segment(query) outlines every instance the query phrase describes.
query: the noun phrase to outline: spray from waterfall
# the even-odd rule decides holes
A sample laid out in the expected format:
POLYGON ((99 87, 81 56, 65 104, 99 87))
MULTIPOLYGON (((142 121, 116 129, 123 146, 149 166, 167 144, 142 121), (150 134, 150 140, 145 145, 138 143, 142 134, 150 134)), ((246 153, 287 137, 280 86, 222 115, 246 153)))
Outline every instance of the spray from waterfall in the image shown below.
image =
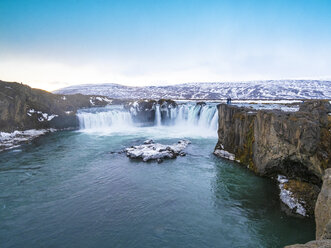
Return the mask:
MULTIPOLYGON (((79 111, 78 117, 81 130, 90 131, 132 132, 142 130, 141 127, 154 127, 158 129, 167 129, 167 133, 184 133, 189 135, 192 134, 204 136, 211 136, 216 137, 217 133, 218 117, 218 113, 216 105, 208 104, 196 104, 188 103, 186 104, 180 104, 176 106, 172 106, 162 107, 158 104, 155 105, 155 111, 148 113, 153 113, 152 117, 153 121, 145 123, 137 118, 137 109, 125 109, 120 106, 115 106, 104 108, 87 109, 79 111)), ((144 110, 140 114, 145 115, 144 110)))

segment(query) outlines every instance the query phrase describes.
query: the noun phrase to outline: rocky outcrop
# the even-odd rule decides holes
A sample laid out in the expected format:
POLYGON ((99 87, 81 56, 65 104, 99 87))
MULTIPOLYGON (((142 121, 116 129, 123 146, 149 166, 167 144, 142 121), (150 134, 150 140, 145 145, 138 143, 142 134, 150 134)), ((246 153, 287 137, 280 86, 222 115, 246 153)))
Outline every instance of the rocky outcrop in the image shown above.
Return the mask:
POLYGON ((146 100, 129 101, 124 104, 124 108, 131 112, 133 116, 134 121, 138 122, 147 123, 154 123, 155 121, 156 112, 159 108, 160 114, 160 116, 163 121, 168 121, 171 117, 171 109, 175 109, 177 107, 177 103, 175 101, 168 99, 152 100, 144 99, 146 100))
POLYGON ((53 128, 60 129, 74 127, 78 127, 78 121, 76 115, 77 109, 98 106, 104 106, 110 103, 112 100, 105 97, 97 96, 85 96, 80 94, 72 95, 57 95, 41 90, 32 88, 26 85, 15 83, 0 81, 0 131, 5 132, 13 132, 14 130, 43 129, 53 128))
POLYGON ((287 248, 330 248, 331 246, 331 239, 327 239, 329 240, 317 240, 311 241, 305 244, 298 244, 287 246, 284 247, 287 248))
POLYGON ((284 175, 290 178, 298 178, 319 185, 322 183, 322 175, 324 170, 331 167, 331 136, 329 131, 331 123, 330 117, 327 113, 331 112, 329 101, 308 101, 301 104, 299 112, 285 112, 278 110, 253 110, 230 105, 222 104, 218 106, 219 114, 219 126, 218 133, 219 139, 214 151, 219 151, 223 150, 228 152, 234 154, 235 160, 239 161, 258 174, 270 176, 280 174, 284 175))
POLYGON ((318 197, 315 209, 316 234, 316 240, 309 242, 305 244, 298 244, 284 247, 287 248, 331 248, 331 169, 326 169, 323 178, 323 183, 321 191, 318 197))
POLYGON ((134 146, 125 149, 126 154, 129 158, 136 159, 142 159, 142 161, 146 162, 152 160, 157 160, 159 163, 163 161, 163 159, 173 159, 177 157, 178 155, 183 156, 187 155, 186 154, 186 153, 182 151, 187 147, 187 145, 191 143, 190 141, 186 140, 179 140, 176 144, 168 145, 167 145, 156 143, 155 144, 153 140, 146 140, 143 145, 134 146))
POLYGON ((327 169, 323 178, 323 183, 320 194, 319 194, 316 205, 315 210, 316 232, 316 239, 331 239, 331 169, 327 169))
POLYGON ((311 209, 307 215, 312 215, 319 190, 322 183, 322 176, 325 170, 331 167, 331 121, 330 117, 331 107, 329 101, 306 101, 300 105, 300 110, 296 112, 286 112, 279 110, 255 110, 231 105, 221 104, 218 106, 219 116, 219 126, 218 133, 219 139, 214 152, 216 155, 238 161, 246 166, 257 174, 276 178, 279 175, 285 176, 289 180, 284 185, 285 189, 290 191, 299 198, 298 200, 304 204, 306 209, 311 209))

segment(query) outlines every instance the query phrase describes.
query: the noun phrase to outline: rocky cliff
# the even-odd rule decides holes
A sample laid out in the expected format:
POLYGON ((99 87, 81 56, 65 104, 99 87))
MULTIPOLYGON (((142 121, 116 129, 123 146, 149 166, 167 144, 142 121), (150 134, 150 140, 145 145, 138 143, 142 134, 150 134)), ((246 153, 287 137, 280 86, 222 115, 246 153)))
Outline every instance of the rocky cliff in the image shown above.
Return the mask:
POLYGON ((87 96, 79 94, 71 95, 57 95, 42 90, 30 88, 29 86, 23 84, 0 81, 0 131, 7 132, 11 132, 15 130, 38 129, 55 128, 60 129, 72 127, 77 127, 78 124, 76 114, 77 109, 82 108, 98 106, 104 106, 110 103, 112 101, 106 97, 96 96, 87 96))
POLYGON ((316 238, 319 239, 331 239, 331 169, 327 169, 323 178, 323 185, 320 193, 318 197, 315 209, 316 232, 316 238))
POLYGON ((309 242, 305 244, 298 244, 284 247, 287 248, 331 248, 331 169, 326 169, 323 178, 323 185, 320 193, 318 197, 315 210, 316 232, 316 240, 309 242))
POLYGON ((323 101, 307 101, 301 104, 298 112, 286 112, 279 110, 257 110, 231 105, 221 104, 218 106, 219 116, 219 126, 218 133, 219 139, 214 152, 217 156, 228 158, 240 162, 259 175, 272 177, 276 178, 279 174, 287 178, 283 186, 285 190, 292 191, 296 198, 301 198, 301 201, 305 203, 309 215, 313 215, 315 203, 322 181, 322 177, 323 173, 326 169, 331 167, 331 137, 330 133, 331 125, 331 119, 329 114, 331 110, 330 102, 321 100, 323 101))
POLYGON ((312 241, 304 245, 295 245, 290 247, 331 247, 331 168, 331 107, 329 101, 306 101, 300 104, 299 112, 286 112, 279 110, 257 110, 230 105, 222 104, 218 106, 219 119, 218 140, 214 153, 218 156, 236 161, 242 164, 259 175, 278 178, 280 189, 280 198, 291 209, 292 213, 298 213, 302 215, 311 216, 315 215, 316 223, 316 241, 312 241))

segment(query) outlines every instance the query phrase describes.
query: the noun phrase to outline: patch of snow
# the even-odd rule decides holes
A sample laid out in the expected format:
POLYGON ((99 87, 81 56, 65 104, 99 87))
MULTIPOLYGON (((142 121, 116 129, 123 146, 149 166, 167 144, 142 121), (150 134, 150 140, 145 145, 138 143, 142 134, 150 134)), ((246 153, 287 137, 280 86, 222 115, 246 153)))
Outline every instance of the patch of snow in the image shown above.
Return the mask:
POLYGON ((281 106, 280 109, 281 110, 285 112, 295 112, 299 111, 299 106, 290 106, 292 107, 288 106, 281 106))
POLYGON ((146 140, 143 145, 134 146, 125 149, 126 155, 131 158, 139 158, 143 160, 145 162, 151 160, 157 160, 159 161, 165 158, 173 159, 174 158, 179 155, 186 155, 182 151, 186 148, 189 143, 190 145, 190 141, 186 140, 179 140, 178 143, 171 145, 165 145, 157 143, 156 142, 155 144, 153 140, 146 140))
MULTIPOLYGON (((268 104, 264 103, 255 103, 249 102, 239 101, 235 103, 233 101, 232 105, 248 108, 255 110, 280 110, 286 112, 294 112, 299 111, 299 105, 293 105, 289 106, 279 103, 268 104)), ((252 111, 251 113, 253 113, 252 111)))
POLYGON ((280 198, 283 203, 288 206, 291 210, 295 209, 295 212, 303 216, 306 216, 306 211, 302 204, 299 201, 299 200, 294 197, 292 192, 286 189, 285 190, 284 184, 288 182, 288 180, 285 176, 279 175, 278 175, 277 179, 279 183, 280 194, 280 198))
POLYGON ((55 129, 41 129, 39 130, 33 129, 29 130, 21 131, 15 131, 11 133, 4 132, 0 132, 0 152, 6 150, 7 150, 18 147, 20 143, 26 142, 31 140, 37 137, 46 134, 44 133, 53 132, 57 130, 55 129))
POLYGON ((66 100, 66 96, 62 96, 62 98, 61 96, 62 100, 66 100))
POLYGON ((235 155, 229 152, 222 149, 216 149, 214 152, 215 155, 220 157, 228 159, 234 161, 235 159, 235 155))
POLYGON ((38 117, 38 121, 41 122, 46 121, 44 120, 49 121, 50 121, 54 118, 59 116, 58 115, 52 114, 51 115, 47 113, 43 113, 42 111, 37 111, 33 109, 32 109, 28 110, 28 111, 27 115, 31 117, 32 115, 32 114, 36 113, 40 115, 42 115, 38 117))
POLYGON ((59 116, 57 115, 52 114, 54 115, 49 115, 47 119, 47 121, 50 121, 54 118, 59 116))
MULTIPOLYGON (((135 108, 139 107, 139 103, 136 101, 131 105, 135 108)), ((145 101, 146 101, 146 100, 145 99, 145 101)))
POLYGON ((96 97, 97 100, 102 102, 103 101, 110 103, 112 103, 112 100, 109 99, 105 97, 96 97))

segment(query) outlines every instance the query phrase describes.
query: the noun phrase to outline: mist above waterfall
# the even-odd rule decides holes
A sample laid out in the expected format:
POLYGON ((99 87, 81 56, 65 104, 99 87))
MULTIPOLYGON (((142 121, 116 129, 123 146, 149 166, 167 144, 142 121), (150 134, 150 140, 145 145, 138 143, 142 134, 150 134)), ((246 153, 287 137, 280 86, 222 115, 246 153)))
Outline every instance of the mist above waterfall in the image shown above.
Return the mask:
POLYGON ((78 115, 80 131, 84 132, 108 134, 118 133, 131 134, 137 134, 142 132, 147 133, 154 137, 217 137, 218 114, 216 104, 210 103, 185 103, 177 105, 154 104, 150 109, 144 109, 138 113, 137 106, 128 109, 121 105, 115 105, 102 108, 86 109, 79 111, 78 115))

